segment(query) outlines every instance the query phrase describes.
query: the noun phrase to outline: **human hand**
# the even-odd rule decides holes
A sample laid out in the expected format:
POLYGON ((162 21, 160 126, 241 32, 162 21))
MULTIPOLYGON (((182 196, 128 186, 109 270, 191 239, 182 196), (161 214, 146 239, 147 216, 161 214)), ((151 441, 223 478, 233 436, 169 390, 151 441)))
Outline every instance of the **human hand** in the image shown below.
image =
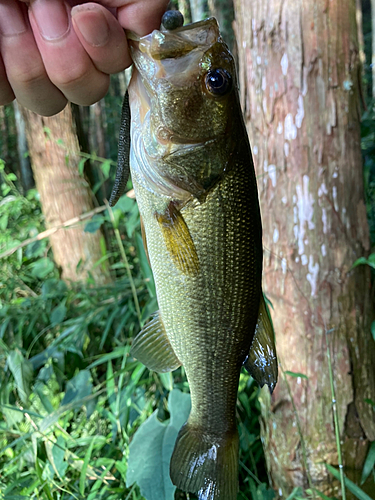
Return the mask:
POLYGON ((24 106, 41 115, 50 116, 62 110, 68 101, 83 105, 91 105, 106 95, 110 79, 109 75, 123 70, 131 64, 131 60, 124 29, 130 29, 142 37, 160 26, 161 17, 167 6, 169 0, 100 0, 92 3, 80 0, 0 0, 0 105, 8 104, 15 98, 24 106))

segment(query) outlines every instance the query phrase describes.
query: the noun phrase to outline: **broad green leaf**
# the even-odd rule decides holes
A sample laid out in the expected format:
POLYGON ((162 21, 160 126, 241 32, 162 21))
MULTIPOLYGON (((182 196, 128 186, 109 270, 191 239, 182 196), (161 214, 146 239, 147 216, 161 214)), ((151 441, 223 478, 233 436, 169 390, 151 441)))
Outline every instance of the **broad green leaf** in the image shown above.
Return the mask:
POLYGON ((284 373, 287 375, 291 376, 295 378, 299 378, 306 379, 307 381, 308 377, 304 374, 298 372, 286 371, 284 373))
POLYGON ((65 477, 65 473, 68 465, 64 460, 65 450, 66 445, 65 440, 62 435, 59 435, 56 442, 53 447, 52 450, 53 457, 58 474, 62 479, 65 477))
MULTIPOLYGON (((73 402, 73 401, 80 400, 90 395, 91 395, 93 387, 91 380, 91 373, 87 370, 82 370, 67 383, 66 391, 65 395, 61 404, 63 406, 73 402)), ((89 409, 87 405, 87 412, 89 418, 89 409)))
POLYGON ((111 165, 112 161, 110 160, 105 160, 100 166, 102 171, 105 178, 108 179, 111 165))
POLYGON ((89 158, 81 158, 78 165, 78 171, 80 176, 83 176, 85 164, 88 159, 89 158))
POLYGON ((375 342, 375 321, 373 321, 371 325, 371 332, 374 340, 375 342))
POLYGON ((62 323, 65 318, 67 311, 67 309, 64 302, 60 303, 56 308, 54 308, 51 314, 51 321, 52 325, 54 325, 62 323))
POLYGON ((165 372, 167 373, 162 373, 158 374, 159 377, 165 389, 169 390, 167 391, 172 391, 173 389, 173 377, 171 372, 165 372))
POLYGON ((57 439, 55 443, 49 440, 45 440, 45 446, 48 458, 53 470, 59 477, 61 479, 65 478, 65 473, 68 466, 67 462, 64 461, 65 451, 65 447, 66 447, 64 438, 60 435, 57 439))
POLYGON ((67 291, 67 286, 65 282, 59 279, 54 278, 50 278, 45 281, 42 286, 42 292, 43 296, 54 295, 64 295, 67 291))
POLYGON ((0 219, 0 230, 4 232, 7 227, 8 223, 8 214, 4 214, 0 219))
POLYGON ((133 199, 129 197, 125 194, 126 195, 121 196, 116 205, 116 208, 120 209, 121 211, 125 213, 131 211, 135 204, 135 199, 133 199))
MULTIPOLYGON (((352 493, 360 500, 372 500, 363 490, 352 481, 344 475, 344 479, 345 485, 348 489, 352 493)), ((340 480, 340 472, 332 466, 328 464, 325 464, 327 468, 336 479, 340 480)))
POLYGON ((361 480, 361 485, 364 483, 374 468, 375 464, 375 442, 374 440, 369 448, 369 451, 363 468, 361 480))
POLYGON ((352 266, 352 268, 354 268, 358 266, 358 265, 367 264, 368 262, 368 261, 365 257, 361 257, 357 259, 352 266))
POLYGON ((104 223, 105 219, 102 215, 94 215, 94 217, 86 224, 84 228, 84 232, 93 233, 95 233, 101 226, 104 223))
POLYGON ((368 263, 370 266, 375 268, 375 253, 373 253, 369 255, 368 259, 368 263))
POLYGON ((31 274, 36 278, 42 279, 46 277, 49 273, 53 271, 54 267, 54 263, 47 257, 45 257, 38 260, 30 265, 31 269, 32 269, 31 274))
POLYGON ((157 412, 153 413, 140 427, 136 433, 129 447, 129 455, 127 477, 127 487, 137 482, 143 496, 148 500, 174 500, 175 487, 172 483, 169 474, 169 464, 178 432, 187 419, 191 408, 190 396, 176 389, 169 394, 169 409, 171 417, 169 421, 161 422, 157 419, 157 412))
POLYGON ((30 394, 30 385, 33 375, 33 371, 31 363, 23 357, 22 353, 17 349, 15 349, 8 354, 7 361, 9 368, 13 375, 17 388, 20 397, 24 404, 26 403, 30 394))

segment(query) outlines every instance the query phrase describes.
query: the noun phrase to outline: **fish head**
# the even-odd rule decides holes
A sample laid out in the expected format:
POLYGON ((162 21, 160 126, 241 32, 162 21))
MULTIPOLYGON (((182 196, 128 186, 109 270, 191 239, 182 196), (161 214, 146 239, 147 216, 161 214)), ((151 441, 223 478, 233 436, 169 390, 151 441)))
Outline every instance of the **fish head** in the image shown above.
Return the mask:
POLYGON ((201 144, 224 135, 230 126, 233 118, 233 107, 238 106, 236 74, 234 60, 228 48, 221 37, 216 19, 212 18, 181 27, 172 31, 156 30, 139 40, 130 42, 135 69, 129 90, 131 102, 137 100, 139 108, 139 118, 142 123, 148 115, 151 137, 158 143, 160 151, 164 152, 178 149, 178 145, 201 144))

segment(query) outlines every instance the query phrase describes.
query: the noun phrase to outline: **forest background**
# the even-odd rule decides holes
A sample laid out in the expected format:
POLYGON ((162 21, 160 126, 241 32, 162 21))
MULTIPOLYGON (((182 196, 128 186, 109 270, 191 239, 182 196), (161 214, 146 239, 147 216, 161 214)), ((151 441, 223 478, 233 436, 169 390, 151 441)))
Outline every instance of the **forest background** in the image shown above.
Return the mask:
MULTIPOLYGON (((372 29, 370 0, 322 1, 182 0, 173 2, 189 21, 215 15, 238 62, 241 99, 256 166, 264 224, 265 290, 270 301, 280 359, 279 385, 271 399, 244 371, 241 375, 237 409, 240 438, 240 499, 309 498, 375 498, 374 294, 375 242, 375 128, 372 29)), ((128 355, 132 339, 157 307, 154 283, 142 243, 138 210, 130 182, 127 193, 112 210, 106 203, 113 185, 122 99, 130 72, 114 76, 107 97, 89 108, 70 106, 54 118, 41 118, 14 103, 0 110, 0 500, 45 499, 173 500, 188 497, 175 489, 169 480, 168 463, 176 436, 190 409, 189 391, 183 368, 163 376, 150 371, 128 355)))

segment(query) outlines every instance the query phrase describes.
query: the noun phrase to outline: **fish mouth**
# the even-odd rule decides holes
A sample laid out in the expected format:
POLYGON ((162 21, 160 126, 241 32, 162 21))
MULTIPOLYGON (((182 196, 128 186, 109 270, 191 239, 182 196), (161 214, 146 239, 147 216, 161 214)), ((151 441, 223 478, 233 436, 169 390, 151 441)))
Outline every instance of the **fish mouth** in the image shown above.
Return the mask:
POLYGON ((148 55, 151 59, 156 60, 174 59, 182 57, 196 49, 201 49, 206 50, 219 40, 221 36, 217 22, 215 18, 208 18, 208 19, 189 24, 173 30, 169 31, 165 29, 155 30, 151 33, 143 37, 139 37, 131 32, 128 35, 134 62, 137 67, 137 51, 148 55))
POLYGON ((167 79, 174 87, 180 87, 197 78, 197 69, 204 53, 222 38, 215 18, 210 18, 183 26, 172 31, 163 29, 157 30, 141 38, 131 32, 127 34, 135 69, 140 75, 140 80, 136 74, 133 79, 138 84, 136 91, 142 99, 144 105, 150 105, 150 98, 156 97, 156 81, 162 78, 167 79), (146 92, 139 88, 142 83, 146 92))

